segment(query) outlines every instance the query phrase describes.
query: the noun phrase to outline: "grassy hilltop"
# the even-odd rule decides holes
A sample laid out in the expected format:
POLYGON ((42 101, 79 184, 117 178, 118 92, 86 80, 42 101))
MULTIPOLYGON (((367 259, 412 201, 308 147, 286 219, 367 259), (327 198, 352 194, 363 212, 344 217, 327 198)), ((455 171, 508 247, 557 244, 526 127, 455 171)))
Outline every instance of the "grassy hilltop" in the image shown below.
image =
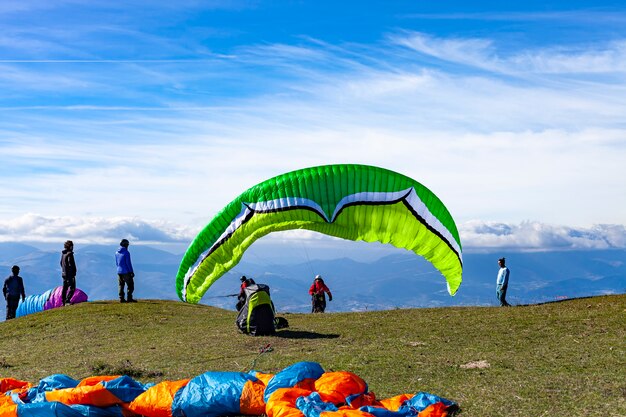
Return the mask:
POLYGON ((252 368, 268 372, 275 372, 297 361, 307 360, 320 362, 325 370, 349 370, 364 378, 379 398, 405 393, 427 391, 457 401, 461 408, 461 416, 626 416, 626 294, 504 309, 487 307, 407 309, 358 313, 304 314, 285 314, 291 326, 272 337, 252 337, 240 334, 234 324, 235 312, 169 301, 143 300, 136 304, 121 304, 110 302, 92 302, 36 314, 0 324, 0 377, 13 377, 34 382, 49 374, 64 373, 78 379, 95 374, 128 374, 143 382, 192 377, 209 370, 247 371, 252 368), (272 351, 259 355, 259 349, 271 343, 272 351))

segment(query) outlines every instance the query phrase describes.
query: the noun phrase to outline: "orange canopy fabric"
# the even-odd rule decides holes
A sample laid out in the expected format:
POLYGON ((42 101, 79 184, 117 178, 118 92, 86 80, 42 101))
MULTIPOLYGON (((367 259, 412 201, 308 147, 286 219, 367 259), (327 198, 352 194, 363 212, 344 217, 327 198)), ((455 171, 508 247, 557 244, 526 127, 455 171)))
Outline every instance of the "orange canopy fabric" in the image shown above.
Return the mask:
POLYGON ((127 376, 93 376, 77 381, 65 375, 58 374, 48 377, 37 385, 11 378, 0 378, 0 417, 24 417, 34 412, 39 417, 57 416, 59 412, 85 416, 101 415, 97 408, 112 408, 104 412, 126 416, 171 417, 175 414, 190 417, 218 417, 231 414, 274 417, 388 417, 394 412, 399 417, 446 417, 451 409, 456 407, 455 403, 428 393, 402 394, 387 399, 377 400, 373 392, 368 391, 368 384, 357 375, 347 371, 325 372, 318 363, 302 362, 293 365, 276 374, 232 372, 208 372, 192 379, 185 379, 145 385, 127 376))
POLYGON ((187 385, 190 379, 185 379, 176 381, 165 381, 155 385, 139 396, 126 407, 134 413, 140 415, 159 417, 172 417, 172 403, 175 395, 178 390, 187 385))

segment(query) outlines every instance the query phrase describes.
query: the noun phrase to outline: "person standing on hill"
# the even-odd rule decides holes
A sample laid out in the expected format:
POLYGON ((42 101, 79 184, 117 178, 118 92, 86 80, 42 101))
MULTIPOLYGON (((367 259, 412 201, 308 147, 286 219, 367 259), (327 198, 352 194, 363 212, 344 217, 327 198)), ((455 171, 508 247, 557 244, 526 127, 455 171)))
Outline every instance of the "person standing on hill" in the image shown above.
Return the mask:
POLYGON ((130 253, 128 250, 129 242, 127 239, 121 239, 120 246, 115 255, 118 276, 119 294, 119 299, 122 304, 126 302, 133 303, 137 301, 133 299, 134 285, 134 271, 132 265, 130 253), (124 288, 125 284, 127 289, 127 294, 125 299, 124 288))
POLYGON ((15 318, 16 312, 19 302, 20 296, 23 302, 25 299, 25 291, 22 278, 18 275, 20 270, 19 266, 15 265, 11 268, 12 274, 4 281, 3 290, 3 295, 7 303, 6 312, 6 321, 15 318))
POLYGON ((309 290, 309 294, 311 295, 312 299, 312 313, 324 313, 326 306, 325 292, 328 294, 328 300, 332 302, 332 294, 320 275, 316 275, 314 281, 309 290))
POLYGON ((62 305, 64 306, 70 304, 76 288, 76 280, 77 270, 73 250, 73 241, 69 240, 64 243, 64 249, 62 252, 60 263, 62 270, 63 287, 62 290, 62 305))
POLYGON ((500 303, 500 306, 511 306, 506 300, 506 294, 508 286, 508 283, 510 272, 509 268, 505 266, 505 257, 498 259, 498 264, 500 268, 497 275, 496 286, 496 296, 500 303))

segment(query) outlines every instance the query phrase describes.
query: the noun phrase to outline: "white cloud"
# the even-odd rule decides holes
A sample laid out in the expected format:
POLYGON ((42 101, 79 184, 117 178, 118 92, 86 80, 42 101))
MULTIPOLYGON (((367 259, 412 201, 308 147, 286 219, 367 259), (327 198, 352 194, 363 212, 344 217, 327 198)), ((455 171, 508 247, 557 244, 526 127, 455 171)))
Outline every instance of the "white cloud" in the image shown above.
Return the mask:
POLYGON ((439 38, 431 36, 427 34, 407 32, 402 34, 390 36, 390 40, 399 45, 406 47, 423 54, 447 61, 474 66, 478 68, 489 69, 497 69, 500 65, 496 62, 495 53, 492 41, 487 39, 447 38, 439 38))
POLYGON ((461 225, 460 232, 463 242, 465 251, 476 251, 497 249, 548 251, 553 250, 600 249, 626 249, 626 228, 622 225, 597 225, 587 228, 579 228, 557 225, 551 225, 528 221, 517 224, 477 221, 471 221, 461 225))
POLYGON ((93 217, 89 218, 61 217, 48 217, 29 213, 13 219, 0 221, 0 241, 11 242, 57 242, 69 239, 82 243, 112 243, 117 242, 122 238, 128 238, 140 243, 171 243, 190 242, 197 232, 187 227, 160 221, 149 221, 126 217, 110 218, 93 217))
POLYGON ((555 46, 549 46, 505 53, 499 52, 492 40, 476 38, 439 38, 423 33, 407 32, 390 36, 390 40, 395 44, 406 47, 422 54, 453 63, 465 65, 479 69, 526 78, 539 74, 569 74, 582 73, 591 74, 618 73, 623 76, 626 71, 626 43, 622 40, 610 41, 599 45, 571 46, 567 47, 555 46))
MULTIPOLYGON (((52 74, 22 69, 25 78, 13 77, 15 99, 9 103, 38 103, 35 107, 4 109, 0 125, 1 176, 0 193, 12 202, 0 206, 0 219, 12 219, 29 212, 52 216, 160 219, 199 228, 242 191, 270 177, 301 167, 334 163, 362 163, 385 167, 417 179, 436 192, 460 222, 475 218, 517 222, 527 219, 589 227, 596 222, 625 224, 626 193, 616 191, 626 189, 626 128, 626 87, 613 79, 584 80, 575 77, 552 80, 533 78, 521 83, 518 78, 474 74, 430 65, 410 50, 387 44, 381 46, 312 44, 240 48, 235 56, 214 62, 182 62, 162 67, 153 65, 97 66, 98 72, 91 75, 82 64, 64 66, 62 80, 52 74), (37 86, 48 77, 62 100, 57 103, 33 93, 27 82, 31 75, 37 86), (221 97, 219 87, 234 80, 241 91, 221 97), (90 88, 73 87, 71 82, 89 82, 90 88), (88 95, 73 102, 77 90, 88 95)), ((443 39, 421 35, 417 48, 433 55, 510 68, 515 57, 498 57, 494 41, 443 39)), ((532 57, 549 57, 546 50, 525 51, 532 57)), ((405 42, 417 40, 404 32, 405 42)), ((577 57, 594 55, 589 49, 577 57)))
MULTIPOLYGON (((141 220, 137 218, 125 217, 106 218, 102 217, 55 217, 38 215, 30 213, 13 219, 0 221, 0 242, 59 242, 69 239, 82 243, 116 243, 122 238, 130 238, 134 243, 153 244, 189 244, 201 229, 159 220, 141 220)), ((495 249, 504 249, 514 251, 528 251, 626 249, 626 227, 622 225, 612 225, 604 224, 587 227, 573 227, 528 221, 514 224, 478 221, 469 221, 458 225, 464 251, 469 252, 491 251, 495 249)), ((345 252, 345 246, 340 239, 305 230, 293 230, 271 234, 264 238, 264 243, 318 247, 322 245, 329 247, 338 246, 345 252)), ((388 245, 373 246, 376 250, 386 253, 390 251, 388 245)), ((370 250, 369 246, 362 249, 370 250)))

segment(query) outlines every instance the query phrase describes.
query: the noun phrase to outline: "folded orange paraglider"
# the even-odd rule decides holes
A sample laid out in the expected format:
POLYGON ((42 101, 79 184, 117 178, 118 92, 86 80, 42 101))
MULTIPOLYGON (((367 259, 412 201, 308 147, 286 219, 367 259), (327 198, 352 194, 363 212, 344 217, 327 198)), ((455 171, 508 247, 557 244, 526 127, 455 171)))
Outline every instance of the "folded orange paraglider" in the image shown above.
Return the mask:
POLYGON ((0 417, 19 417, 32 415, 39 417, 77 417, 81 416, 98 417, 123 417, 136 416, 159 417, 215 417, 227 415, 265 415, 273 417, 444 417, 457 408, 454 402, 428 393, 402 394, 389 399, 377 400, 363 379, 351 372, 324 372, 320 364, 313 362, 299 362, 273 375, 253 371, 249 373, 235 372, 208 372, 191 379, 143 384, 127 376, 96 376, 77 381, 65 375, 55 375, 42 379, 37 386, 11 378, 0 379, 0 391, 6 394, 0 397, 0 417))

